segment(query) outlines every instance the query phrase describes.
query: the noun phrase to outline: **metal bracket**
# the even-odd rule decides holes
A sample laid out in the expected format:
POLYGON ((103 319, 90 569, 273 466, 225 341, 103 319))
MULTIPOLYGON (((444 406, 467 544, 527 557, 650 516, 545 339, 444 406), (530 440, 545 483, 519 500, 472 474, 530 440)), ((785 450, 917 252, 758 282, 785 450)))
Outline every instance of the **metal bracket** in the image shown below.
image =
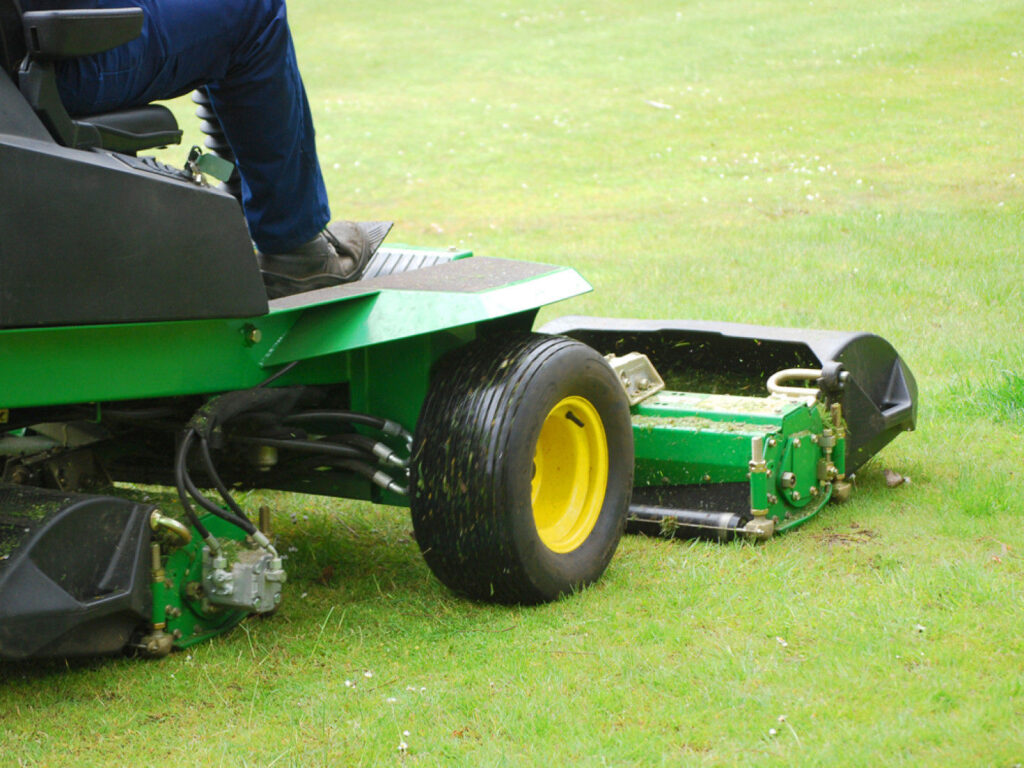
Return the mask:
POLYGON ((665 388, 664 382, 646 355, 634 352, 620 357, 610 354, 605 357, 609 364, 618 376, 627 396, 630 406, 635 405, 665 388))

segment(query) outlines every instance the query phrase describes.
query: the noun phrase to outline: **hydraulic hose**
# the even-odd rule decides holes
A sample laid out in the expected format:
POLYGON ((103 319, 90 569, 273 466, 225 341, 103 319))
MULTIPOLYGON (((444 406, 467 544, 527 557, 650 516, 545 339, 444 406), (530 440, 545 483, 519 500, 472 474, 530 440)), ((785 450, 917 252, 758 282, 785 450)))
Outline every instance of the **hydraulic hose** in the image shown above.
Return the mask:
POLYGON ((386 435, 401 437, 410 446, 413 440, 413 435, 400 424, 392 420, 350 411, 338 410, 307 411, 285 418, 284 423, 293 423, 305 420, 334 420, 349 423, 360 424, 374 428, 386 435))
POLYGON ((214 465, 210 451, 208 441, 201 439, 200 444, 201 452, 207 472, 221 497, 235 515, 243 519, 248 520, 248 516, 235 501, 226 485, 220 477, 214 465))
POLYGON ((299 364, 300 360, 296 360, 288 364, 255 386, 254 388, 263 388, 280 378, 292 370, 299 364))
MULTIPOLYGON (((220 549, 216 540, 202 524, 192 504, 192 500, 204 509, 239 528, 249 535, 255 535, 259 530, 245 517, 224 510, 209 499, 197 488, 189 475, 187 467, 187 457, 196 436, 195 429, 190 429, 186 433, 179 448, 175 468, 175 477, 179 498, 190 521, 203 539, 207 541, 214 550, 220 549)), ((214 471, 215 483, 223 484, 214 471)))
POLYGON ((360 447, 366 453, 371 454, 381 462, 398 468, 405 469, 409 467, 409 460, 401 457, 387 443, 359 434, 352 433, 333 436, 334 440, 360 447))
POLYGON ((183 436, 176 457, 174 469, 176 489, 183 508, 190 522, 202 538, 208 542, 213 539, 208 529, 205 528, 188 497, 186 485, 186 471, 187 455, 195 434, 194 430, 188 429, 183 436))
POLYGON ((285 449, 291 449, 308 453, 327 454, 344 458, 359 459, 373 458, 370 454, 355 447, 323 442, 314 440, 269 438, 242 436, 235 435, 231 439, 238 442, 285 449))
POLYGON ((353 460, 341 460, 332 462, 332 466, 348 470, 361 475, 380 487, 400 495, 408 496, 409 491, 408 487, 399 485, 390 475, 374 467, 353 460))

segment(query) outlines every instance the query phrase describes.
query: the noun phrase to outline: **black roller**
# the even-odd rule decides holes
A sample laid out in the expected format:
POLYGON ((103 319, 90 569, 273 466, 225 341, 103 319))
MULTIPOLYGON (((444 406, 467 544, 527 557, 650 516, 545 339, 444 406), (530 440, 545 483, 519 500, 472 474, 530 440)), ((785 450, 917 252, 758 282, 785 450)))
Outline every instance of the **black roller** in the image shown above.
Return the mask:
POLYGON ((679 509, 638 504, 630 504, 626 530, 630 533, 669 538, 701 538, 725 541, 734 538, 747 521, 737 513, 679 509))

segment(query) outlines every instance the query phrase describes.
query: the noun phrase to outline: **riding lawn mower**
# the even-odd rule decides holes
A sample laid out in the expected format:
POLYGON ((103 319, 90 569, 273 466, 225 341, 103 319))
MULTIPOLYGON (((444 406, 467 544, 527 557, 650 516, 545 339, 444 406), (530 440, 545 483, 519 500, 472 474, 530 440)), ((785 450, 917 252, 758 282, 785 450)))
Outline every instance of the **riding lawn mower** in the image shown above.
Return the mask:
POLYGON ((901 431, 914 428, 917 404, 914 377, 890 344, 874 334, 792 330, 722 323, 565 317, 533 330, 538 308, 591 289, 581 276, 568 267, 474 256, 467 251, 382 246, 356 282, 268 301, 231 178, 230 153, 210 106, 197 96, 208 151, 194 148, 183 170, 139 154, 181 140, 176 120, 165 107, 155 105, 72 119, 59 101, 54 62, 111 48, 139 34, 141 9, 39 12, 0 18, 0 316, 0 659, 20 659, 129 652, 156 657, 225 632, 247 616, 274 612, 284 598, 287 575, 264 513, 254 522, 235 498, 240 489, 264 488, 410 507, 416 541, 433 573, 452 590, 473 599, 526 604, 552 600, 599 579, 625 530, 668 536, 765 539, 810 520, 829 502, 849 496, 851 474, 901 431), (181 508, 161 509, 130 492, 135 483, 176 487, 181 508), (227 186, 210 186, 208 173, 221 175, 227 186))

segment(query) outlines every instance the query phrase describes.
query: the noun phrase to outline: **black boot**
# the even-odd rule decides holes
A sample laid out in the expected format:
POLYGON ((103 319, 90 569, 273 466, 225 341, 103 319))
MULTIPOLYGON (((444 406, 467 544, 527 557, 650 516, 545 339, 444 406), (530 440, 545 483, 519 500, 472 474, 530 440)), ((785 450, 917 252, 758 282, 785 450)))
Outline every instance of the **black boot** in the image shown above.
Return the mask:
POLYGON ((367 264, 392 227, 392 222, 359 222, 342 221, 332 223, 312 240, 285 254, 257 254, 268 297, 272 299, 358 280, 365 270, 367 264))

